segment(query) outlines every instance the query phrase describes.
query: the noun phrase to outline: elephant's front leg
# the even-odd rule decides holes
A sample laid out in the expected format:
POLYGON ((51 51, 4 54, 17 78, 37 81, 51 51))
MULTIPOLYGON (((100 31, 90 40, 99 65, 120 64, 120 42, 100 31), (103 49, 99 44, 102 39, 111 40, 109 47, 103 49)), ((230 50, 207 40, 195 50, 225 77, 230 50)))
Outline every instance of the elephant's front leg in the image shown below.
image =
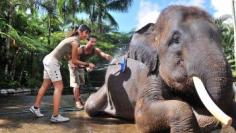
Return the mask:
POLYGON ((107 91, 105 83, 97 92, 91 95, 90 95, 85 104, 85 110, 89 116, 93 116, 97 115, 101 113, 103 113, 104 110, 107 104, 107 95, 106 91, 107 91))
POLYGON ((219 121, 213 116, 207 112, 205 108, 202 109, 194 110, 194 113, 198 122, 198 124, 200 127, 202 132, 209 132, 218 128, 220 128, 220 124, 221 125, 219 121))
POLYGON ((141 99, 137 102, 135 110, 135 120, 137 127, 140 131, 144 133, 157 132, 163 132, 167 130, 171 130, 168 132, 175 133, 187 133, 185 132, 191 133, 189 132, 195 133, 200 132, 200 129, 196 120, 196 118, 193 113, 191 108, 187 103, 180 101, 176 100, 160 101, 146 101, 145 103, 143 99, 141 99))

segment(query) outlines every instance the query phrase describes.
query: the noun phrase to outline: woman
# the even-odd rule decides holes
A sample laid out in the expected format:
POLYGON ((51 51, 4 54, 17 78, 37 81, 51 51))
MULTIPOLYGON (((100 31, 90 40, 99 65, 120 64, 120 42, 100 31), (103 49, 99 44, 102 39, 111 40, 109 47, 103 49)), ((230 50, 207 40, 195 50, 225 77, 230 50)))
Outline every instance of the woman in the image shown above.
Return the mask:
POLYGON ((80 43, 79 41, 87 38, 90 32, 91 31, 89 27, 85 25, 81 25, 78 27, 76 27, 71 37, 69 37, 60 42, 52 52, 45 56, 43 60, 44 70, 43 82, 38 92, 34 105, 30 109, 30 111, 38 117, 40 117, 44 116, 40 111, 40 105, 43 97, 46 91, 47 91, 51 84, 53 84, 54 88, 53 103, 53 112, 52 116, 50 120, 52 122, 62 122, 69 121, 69 118, 61 116, 59 112, 60 101, 63 88, 62 75, 61 77, 59 61, 65 56, 70 55, 71 55, 71 58, 72 62, 75 66, 82 65, 86 66, 87 67, 94 67, 90 64, 85 62, 79 61, 77 57, 78 53, 77 48, 79 47, 80 43))

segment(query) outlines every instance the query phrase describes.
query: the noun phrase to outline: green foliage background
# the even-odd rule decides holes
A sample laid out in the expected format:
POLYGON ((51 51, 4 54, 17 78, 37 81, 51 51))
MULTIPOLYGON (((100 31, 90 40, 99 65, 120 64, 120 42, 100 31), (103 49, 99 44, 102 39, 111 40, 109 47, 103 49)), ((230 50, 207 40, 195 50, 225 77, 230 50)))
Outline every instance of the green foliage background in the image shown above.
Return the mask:
MULTIPOLYGON (((50 52, 60 41, 67 37, 68 32, 77 25, 82 24, 86 24, 90 26, 92 30, 92 34, 96 35, 98 39, 97 47, 114 56, 123 49, 127 49, 129 41, 131 37, 131 33, 121 33, 117 32, 119 27, 116 21, 109 12, 111 11, 122 12, 126 12, 132 3, 132 0, 118 0, 114 1, 104 0, 27 0, 2 0, 0 3, 0 60, 0 88, 7 88, 24 87, 37 88, 41 85, 43 70, 42 61, 44 56, 50 52), (76 16, 81 13, 85 13, 89 17, 86 19, 80 19, 76 16)), ((222 39, 221 45, 232 68, 233 75, 236 77, 234 51, 234 43, 233 26, 224 22, 228 18, 223 17, 215 20, 215 22, 221 31, 222 39)), ((68 86, 69 76, 67 67, 67 63, 64 59, 62 62, 61 69, 65 86, 68 86)), ((90 61, 98 65, 107 62, 97 57, 93 57, 90 61)))
MULTIPOLYGON (((45 55, 49 53, 62 40, 67 37, 67 34, 77 25, 82 24, 86 24, 90 26, 93 34, 98 36, 98 42, 97 47, 101 48, 103 51, 112 55, 117 48, 124 47, 123 43, 127 46, 130 34, 116 32, 118 29, 118 25, 114 18, 110 15, 109 11, 125 12, 131 4, 132 0, 120 0, 116 1, 100 0, 25 0, 4 0, 0 2, 0 57, 0 88, 7 88, 24 87, 37 88, 42 84, 43 68, 42 61, 45 55), (80 19, 76 16, 80 13, 84 13, 88 15, 88 19, 80 19)), ((63 60, 61 63, 61 72, 63 76, 63 81, 65 82, 65 86, 68 86, 69 75, 67 67, 67 61, 63 60)), ((90 60, 94 63, 103 63, 100 58, 95 57, 90 60)))

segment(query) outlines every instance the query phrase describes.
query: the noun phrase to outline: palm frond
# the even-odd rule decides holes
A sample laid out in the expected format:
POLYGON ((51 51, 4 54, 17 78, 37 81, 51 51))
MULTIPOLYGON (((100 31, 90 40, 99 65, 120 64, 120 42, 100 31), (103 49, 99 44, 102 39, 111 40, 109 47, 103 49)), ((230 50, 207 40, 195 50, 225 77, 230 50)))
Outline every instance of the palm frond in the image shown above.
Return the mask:
POLYGON ((112 0, 114 1, 109 1, 106 6, 107 9, 113 11, 115 11, 126 12, 131 5, 132 1, 133 0, 112 0))
POLYGON ((118 25, 118 24, 111 14, 107 13, 106 14, 104 18, 108 21, 109 21, 110 25, 115 27, 116 28, 120 27, 118 25))

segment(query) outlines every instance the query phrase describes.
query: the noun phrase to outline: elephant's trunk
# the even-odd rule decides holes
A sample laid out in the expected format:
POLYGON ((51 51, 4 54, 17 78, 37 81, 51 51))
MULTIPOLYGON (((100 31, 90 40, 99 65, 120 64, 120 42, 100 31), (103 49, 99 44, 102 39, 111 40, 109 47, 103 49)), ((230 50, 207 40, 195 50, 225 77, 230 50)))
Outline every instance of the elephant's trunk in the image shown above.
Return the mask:
POLYGON ((193 81, 197 92, 201 100, 205 106, 208 110, 208 111, 212 113, 213 117, 214 116, 226 126, 230 126, 232 123, 232 118, 227 115, 213 102, 211 98, 208 94, 201 80, 197 77, 193 77, 193 81))
POLYGON ((222 110, 228 114, 230 111, 230 105, 231 107, 233 101, 234 95, 232 87, 232 75, 228 64, 222 52, 217 44, 213 44, 213 42, 210 43, 206 45, 202 44, 198 44, 197 47, 198 50, 194 49, 195 51, 190 54, 190 55, 187 62, 192 62, 187 64, 187 66, 188 76, 191 77, 196 76, 200 78, 205 86, 207 90, 207 91, 212 99, 222 110))
MULTIPOLYGON (((215 42, 211 41, 213 42, 206 44, 208 45, 200 44, 194 46, 196 46, 194 49, 195 51, 190 54, 187 59, 187 69, 188 75, 189 77, 193 77, 195 76, 200 78, 203 83, 205 87, 201 88, 196 88, 196 92, 197 92, 203 104, 205 105, 209 112, 210 112, 225 125, 231 125, 232 121, 232 119, 223 113, 230 114, 232 105, 233 103, 234 95, 232 87, 232 76, 229 65, 228 65, 227 61, 222 52, 217 44, 212 44, 215 42), (206 96, 201 97, 199 92, 205 91, 202 89, 206 89, 206 94, 209 94, 209 98, 204 97, 206 96), (217 105, 217 106, 213 106, 214 105, 210 103, 214 103, 217 105), (196 52, 196 48, 197 47, 198 50, 196 52), (217 110, 217 107, 218 106, 219 108, 217 110)), ((191 48, 187 50, 193 51, 191 49, 191 48)), ((205 42, 209 42, 208 40, 205 42)))

